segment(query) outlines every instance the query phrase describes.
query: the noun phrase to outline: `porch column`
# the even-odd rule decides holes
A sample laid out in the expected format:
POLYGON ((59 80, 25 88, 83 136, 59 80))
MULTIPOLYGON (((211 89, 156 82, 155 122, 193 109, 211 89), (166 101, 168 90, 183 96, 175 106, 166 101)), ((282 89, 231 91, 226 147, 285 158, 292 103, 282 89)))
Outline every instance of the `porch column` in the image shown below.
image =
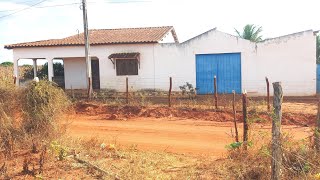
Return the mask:
POLYGON ((19 70, 18 63, 19 59, 14 59, 14 77, 16 77, 16 86, 19 86, 19 70))
POLYGON ((48 80, 51 81, 52 81, 53 75, 54 77, 53 64, 53 58, 46 58, 46 59, 48 62, 48 80))
POLYGON ((37 77, 37 59, 33 59, 33 64, 34 74, 34 78, 37 77))

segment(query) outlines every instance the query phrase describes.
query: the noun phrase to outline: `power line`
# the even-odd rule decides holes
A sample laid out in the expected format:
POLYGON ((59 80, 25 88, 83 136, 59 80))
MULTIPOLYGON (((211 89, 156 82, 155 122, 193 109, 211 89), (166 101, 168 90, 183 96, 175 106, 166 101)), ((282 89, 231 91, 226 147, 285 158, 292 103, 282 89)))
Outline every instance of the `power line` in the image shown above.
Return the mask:
MULTIPOLYGON (((99 3, 103 3, 118 4, 135 3, 139 3, 152 2, 150 1, 124 1, 118 2, 110 1, 98 2, 90 1, 92 2, 87 2, 87 4, 99 3)), ((81 3, 71 3, 67 4, 59 4, 53 5, 43 6, 33 7, 36 8, 44 8, 59 7, 66 6, 77 5, 81 5, 81 3)), ((8 10, 0 10, 0 12, 5 12, 16 11, 20 9, 10 9, 8 10)), ((25 1, 28 2, 33 2, 31 1, 25 1)))
MULTIPOLYGON (((35 8, 46 8, 57 7, 66 6, 75 5, 79 5, 82 3, 72 3, 68 4, 60 4, 52 5, 44 6, 32 7, 35 8)), ((0 12, 3 12, 16 11, 20 9, 12 9, 10 10, 1 10, 0 12)))
MULTIPOLYGON (((140 3, 151 2, 153 1, 147 0, 139 0, 129 1, 131 0, 127 1, 119 1, 105 0, 104 3, 109 3, 113 4, 111 3, 118 4, 133 3, 140 3)), ((87 3, 101 3, 99 2, 90 2, 90 1, 87 3)))
POLYGON ((30 3, 34 3, 38 1, 39 0, 34 0, 20 1, 16 1, 16 0, 12 3, 19 4, 23 4, 30 3))
POLYGON ((27 7, 22 9, 9 14, 2 16, 0 16, 0 19, 13 15, 18 13, 29 9, 46 1, 48 0, 43 0, 39 2, 27 7))
MULTIPOLYGON (((42 1, 41 1, 32 5, 22 9, 2 10, 1 9, 0 13, 3 12, 15 11, 15 12, 1 16, 0 15, 0 19, 6 18, 7 17, 18 13, 29 9, 32 8, 46 8, 59 7, 68 6, 77 5, 81 5, 81 3, 77 3, 61 4, 52 5, 44 6, 34 7, 46 1, 48 0, 44 0, 42 1)), ((95 1, 89 2, 87 2, 87 4, 96 3, 111 3, 115 4, 132 3, 139 3, 152 2, 150 1, 124 1, 118 2, 107 0, 109 1, 97 2, 93 2, 95 1)), ((23 1, 26 2, 33 2, 31 1, 23 1)))

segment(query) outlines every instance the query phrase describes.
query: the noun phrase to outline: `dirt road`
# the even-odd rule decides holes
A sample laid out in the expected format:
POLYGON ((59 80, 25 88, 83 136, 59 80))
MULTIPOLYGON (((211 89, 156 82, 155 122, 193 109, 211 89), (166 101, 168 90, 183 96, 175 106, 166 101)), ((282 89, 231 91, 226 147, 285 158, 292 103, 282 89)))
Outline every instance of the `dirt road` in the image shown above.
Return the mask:
MULTIPOLYGON (((220 122, 204 121, 188 119, 183 120, 175 118, 138 118, 127 120, 107 120, 99 116, 95 116, 79 115, 69 118, 74 120, 69 127, 70 135, 78 137, 90 138, 96 136, 100 138, 105 139, 106 143, 115 142, 118 144, 127 146, 136 145, 138 149, 164 151, 179 153, 204 154, 207 155, 220 156, 226 153, 226 145, 233 141, 231 134, 231 129, 234 125, 230 122, 220 122)), ((306 138, 311 130, 305 127, 289 126, 283 126, 284 131, 292 133, 296 139, 306 138)), ((262 130, 271 132, 270 127, 264 127, 260 126, 254 131, 262 130)), ((239 131, 243 131, 240 123, 239 125, 239 131)))

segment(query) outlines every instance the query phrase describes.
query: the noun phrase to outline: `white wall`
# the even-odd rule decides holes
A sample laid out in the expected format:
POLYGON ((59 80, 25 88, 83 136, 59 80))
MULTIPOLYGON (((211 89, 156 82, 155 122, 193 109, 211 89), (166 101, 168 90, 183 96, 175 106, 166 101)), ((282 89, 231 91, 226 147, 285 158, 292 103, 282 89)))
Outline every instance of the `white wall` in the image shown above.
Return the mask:
MULTIPOLYGON (((266 86, 265 77, 268 77, 270 82, 281 81, 285 95, 290 96, 296 96, 315 95, 316 93, 316 38, 311 30, 264 41, 256 44, 219 31, 210 31, 189 41, 183 43, 177 46, 172 44, 168 44, 158 45, 155 52, 156 64, 156 77, 172 76, 176 89, 185 82, 190 82, 195 85, 196 84, 195 59, 195 54, 206 54, 233 53, 241 52, 241 57, 242 89, 247 91, 250 96, 261 96, 266 94, 266 86)), ((271 86, 271 93, 273 93, 272 84, 271 86)))
MULTIPOLYGON (((260 80, 266 76, 273 82, 278 81, 282 81, 283 89, 285 95, 299 96, 316 94, 316 36, 314 36, 313 31, 307 31, 303 32, 272 39, 266 41, 258 44, 257 61, 257 68, 258 70, 256 75, 260 80)), ((258 92, 265 91, 265 87, 257 86, 255 88, 258 92)))
MULTIPOLYGON (((144 88, 152 88, 167 90, 169 87, 169 77, 173 77, 173 90, 179 90, 179 86, 189 82, 196 86, 196 78, 195 55, 200 54, 233 53, 241 53, 242 89, 246 89, 249 95, 265 95, 266 90, 265 77, 268 76, 271 82, 278 81, 282 81, 284 89, 285 95, 314 95, 316 92, 316 87, 315 38, 312 31, 308 31, 265 41, 257 44, 216 30, 211 30, 181 44, 167 44, 163 43, 157 44, 142 44, 91 46, 91 55, 99 58, 100 64, 100 84, 102 89, 107 88, 121 91, 125 91, 125 80, 126 76, 116 76, 116 71, 108 56, 113 53, 134 52, 139 52, 141 61, 139 72, 139 76, 129 76, 129 86, 132 91, 144 88)), ((66 74, 66 88, 69 88, 70 82, 75 80, 67 76, 74 76, 77 69, 75 63, 79 61, 79 70, 83 70, 83 63, 73 57, 84 57, 84 47, 57 47, 35 48, 18 48, 13 51, 15 59, 24 58, 68 58, 66 71, 71 71, 66 74)), ((84 87, 85 78, 78 87, 84 87)))
POLYGON ((86 63, 85 58, 64 58, 63 62, 64 62, 65 82, 65 88, 68 89, 86 89, 87 87, 87 80, 86 67, 86 63))
MULTIPOLYGON (((173 85, 174 90, 179 90, 178 86, 185 84, 187 82, 191 83, 196 86, 196 62, 195 58, 196 54, 209 54, 232 53, 241 53, 242 65, 242 71, 247 71, 247 66, 251 66, 253 64, 248 64, 248 62, 255 62, 252 60, 255 53, 255 44, 237 37, 228 34, 213 30, 211 30, 199 36, 178 45, 172 44, 165 44, 157 45, 155 56, 156 60, 156 77, 164 77, 173 76, 174 87, 173 85)), ((247 76, 245 72, 242 76, 243 80, 247 81, 256 78, 253 76, 247 76)), ((251 70, 255 73, 255 68, 251 70)), ((168 86, 166 83, 166 89, 168 86)))

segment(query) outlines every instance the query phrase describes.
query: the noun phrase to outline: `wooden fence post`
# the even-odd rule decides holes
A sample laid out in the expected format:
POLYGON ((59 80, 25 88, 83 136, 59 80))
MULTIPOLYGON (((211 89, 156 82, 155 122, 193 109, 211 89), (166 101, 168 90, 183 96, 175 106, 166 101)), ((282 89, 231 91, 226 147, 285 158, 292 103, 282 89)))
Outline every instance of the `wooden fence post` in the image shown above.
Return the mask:
POLYGON ((92 85, 91 79, 89 76, 88 81, 88 99, 91 99, 92 97, 92 87, 91 89, 92 85))
POLYGON ((74 95, 74 93, 72 85, 71 86, 71 95, 73 99, 75 98, 74 95))
POLYGON ((233 104, 232 102, 233 108, 233 115, 234 119, 235 133, 235 138, 236 142, 239 142, 238 129, 237 128, 236 115, 235 102, 236 100, 235 95, 236 95, 234 90, 232 91, 233 95, 233 104))
POLYGON ((214 76, 214 95, 215 109, 218 109, 218 99, 217 84, 217 78, 218 77, 214 76))
POLYGON ((243 144, 244 150, 247 150, 248 136, 248 131, 249 127, 248 129, 247 114, 247 95, 246 90, 242 95, 243 111, 243 144))
POLYGON ((14 76, 14 81, 13 82, 15 86, 16 84, 16 82, 17 78, 18 77, 14 76))
POLYGON ((318 107, 317 118, 316 123, 317 121, 317 126, 315 130, 315 144, 317 152, 320 152, 320 98, 318 101, 318 107))
POLYGON ((128 77, 126 77, 126 104, 129 104, 129 88, 128 81, 128 77))
POLYGON ((275 82, 274 84, 273 82, 274 95, 273 99, 274 115, 272 123, 272 172, 271 179, 274 180, 279 180, 280 178, 280 170, 282 162, 281 142, 280 138, 281 134, 281 129, 282 109, 283 93, 281 83, 279 82, 275 82))
POLYGON ((168 104, 170 108, 171 106, 171 99, 172 85, 172 77, 169 78, 170 82, 169 89, 168 100, 168 104))
POLYGON ((266 76, 265 80, 266 78, 267 90, 267 108, 269 112, 270 110, 270 87, 268 78, 266 76))

